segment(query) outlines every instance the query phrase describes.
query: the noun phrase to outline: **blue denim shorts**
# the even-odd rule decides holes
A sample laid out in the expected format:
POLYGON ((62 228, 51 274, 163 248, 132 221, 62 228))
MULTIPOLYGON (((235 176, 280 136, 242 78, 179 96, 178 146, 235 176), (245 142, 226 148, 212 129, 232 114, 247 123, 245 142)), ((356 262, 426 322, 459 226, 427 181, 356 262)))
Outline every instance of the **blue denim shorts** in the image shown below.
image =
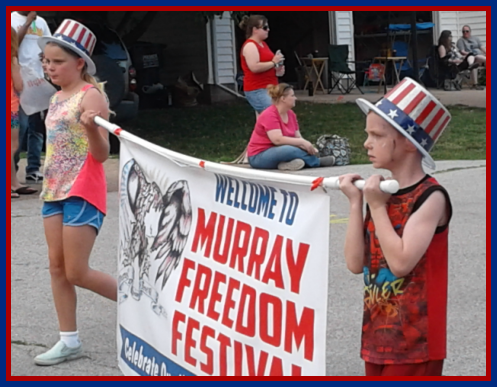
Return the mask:
POLYGON ((78 227, 88 225, 94 227, 98 234, 103 224, 104 214, 95 207, 83 199, 78 197, 71 197, 61 201, 49 202, 45 202, 42 209, 42 217, 45 218, 51 217, 57 215, 63 215, 63 225, 65 226, 78 227))
POLYGON ((257 90, 245 92, 245 95, 249 103, 257 113, 261 113, 265 110, 272 105, 272 101, 266 89, 259 89, 257 90))

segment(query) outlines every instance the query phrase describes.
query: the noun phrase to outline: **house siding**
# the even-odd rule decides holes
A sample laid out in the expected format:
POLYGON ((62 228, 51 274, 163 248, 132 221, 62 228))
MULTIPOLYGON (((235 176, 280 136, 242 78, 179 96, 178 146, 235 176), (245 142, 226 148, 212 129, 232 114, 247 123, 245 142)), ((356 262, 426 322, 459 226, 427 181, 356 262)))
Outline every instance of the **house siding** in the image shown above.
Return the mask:
POLYGON ((216 83, 228 85, 233 85, 237 82, 235 80, 237 68, 236 53, 236 47, 234 35, 234 24, 228 12, 225 12, 222 17, 215 17, 212 23, 213 51, 213 55, 215 78, 216 83))
POLYGON ((355 54, 354 56, 355 51, 354 44, 354 30, 353 15, 352 11, 335 11, 334 14, 335 39, 332 40, 338 45, 349 45, 349 60, 353 62, 355 54))

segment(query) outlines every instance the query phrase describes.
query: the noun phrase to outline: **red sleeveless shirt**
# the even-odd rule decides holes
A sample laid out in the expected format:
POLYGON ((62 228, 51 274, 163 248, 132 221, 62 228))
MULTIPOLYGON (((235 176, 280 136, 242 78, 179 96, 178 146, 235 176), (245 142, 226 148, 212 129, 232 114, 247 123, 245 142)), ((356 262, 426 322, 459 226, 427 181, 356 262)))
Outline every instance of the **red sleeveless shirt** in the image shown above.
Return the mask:
POLYGON ((368 210, 365 222, 364 297, 364 312, 361 356, 366 362, 383 365, 392 364, 412 364, 444 359, 446 355, 446 324, 448 273, 448 225, 452 212, 449 196, 433 177, 426 176, 422 181, 411 187, 402 190, 392 196, 387 204, 389 217, 398 235, 402 237, 404 228, 409 218, 425 201, 434 191, 441 191, 447 199, 449 221, 446 226, 438 228, 426 252, 414 269, 406 276, 400 279, 394 276, 388 266, 375 233, 375 226, 368 210))
POLYGON ((255 44, 259 52, 260 62, 270 62, 274 58, 274 54, 265 42, 261 42, 262 46, 253 40, 249 39, 242 45, 241 56, 241 64, 244 75, 244 91, 252 91, 260 89, 265 89, 269 85, 276 85, 279 83, 276 75, 275 67, 261 73, 253 73, 248 66, 244 55, 243 54, 243 50, 246 44, 250 42, 255 44))

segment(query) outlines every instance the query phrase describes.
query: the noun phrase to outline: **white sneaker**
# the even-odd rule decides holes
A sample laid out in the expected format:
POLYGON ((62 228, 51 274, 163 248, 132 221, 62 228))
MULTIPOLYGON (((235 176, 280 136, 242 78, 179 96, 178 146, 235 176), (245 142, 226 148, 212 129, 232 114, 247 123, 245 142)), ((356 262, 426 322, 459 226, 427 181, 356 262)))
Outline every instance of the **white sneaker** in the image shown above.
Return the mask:
POLYGON ((25 182, 42 183, 44 178, 44 177, 42 173, 38 171, 34 172, 31 172, 27 174, 25 180, 27 181, 25 182))
POLYGON ((79 358, 83 356, 82 347, 81 343, 77 348, 70 348, 65 345, 62 341, 59 341, 53 348, 46 352, 35 357, 34 361, 36 365, 43 366, 49 366, 54 365, 70 360, 74 360, 79 358))
POLYGON ((303 169, 305 165, 305 162, 301 159, 295 159, 288 162, 282 162, 278 164, 278 170, 293 171, 295 171, 303 169))

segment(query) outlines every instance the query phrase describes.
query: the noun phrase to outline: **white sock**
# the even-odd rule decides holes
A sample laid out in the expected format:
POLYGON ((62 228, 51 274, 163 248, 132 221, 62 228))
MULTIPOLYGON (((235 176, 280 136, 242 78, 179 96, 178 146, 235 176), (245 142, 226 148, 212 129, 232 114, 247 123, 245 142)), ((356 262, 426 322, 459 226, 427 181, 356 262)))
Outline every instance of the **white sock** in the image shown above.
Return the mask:
POLYGON ((74 348, 78 347, 81 343, 79 337, 78 331, 74 331, 76 332, 60 332, 60 336, 61 340, 66 346, 70 348, 74 348))

